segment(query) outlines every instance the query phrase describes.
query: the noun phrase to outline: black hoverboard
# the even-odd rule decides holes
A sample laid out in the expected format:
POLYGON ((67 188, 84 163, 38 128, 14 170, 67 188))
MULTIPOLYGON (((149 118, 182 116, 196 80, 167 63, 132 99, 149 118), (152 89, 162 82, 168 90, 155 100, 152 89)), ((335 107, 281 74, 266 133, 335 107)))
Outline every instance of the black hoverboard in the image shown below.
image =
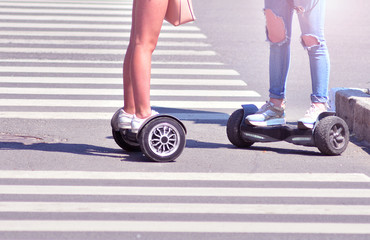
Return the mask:
POLYGON ((295 126, 284 125, 263 127, 259 126, 254 126, 246 123, 245 118, 249 115, 256 113, 258 109, 255 105, 249 104, 251 105, 242 105, 243 109, 239 109, 232 113, 228 120, 227 127, 227 135, 230 142, 237 147, 242 148, 247 148, 251 146, 256 142, 269 142, 284 141, 298 145, 317 147, 322 154, 332 156, 339 155, 345 151, 349 142, 349 130, 345 121, 341 117, 336 116, 335 112, 324 112, 319 115, 317 121, 312 129, 300 129, 295 126))

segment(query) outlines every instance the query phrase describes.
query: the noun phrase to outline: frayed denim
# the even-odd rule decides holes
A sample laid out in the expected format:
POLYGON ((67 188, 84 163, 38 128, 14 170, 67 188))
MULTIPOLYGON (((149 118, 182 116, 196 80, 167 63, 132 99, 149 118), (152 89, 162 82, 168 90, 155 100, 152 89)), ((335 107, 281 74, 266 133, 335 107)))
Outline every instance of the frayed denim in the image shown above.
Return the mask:
POLYGON ((282 99, 286 99, 286 85, 290 63, 290 47, 292 31, 292 22, 294 11, 297 12, 301 30, 301 43, 308 53, 309 59, 312 84, 312 88, 311 101, 326 103, 328 100, 328 89, 330 69, 330 63, 328 50, 324 35, 325 10, 326 4, 326 0, 265 0, 265 13, 267 20, 267 24, 266 31, 267 39, 270 43, 270 57, 269 61, 270 83, 270 88, 269 90, 271 98, 282 99), (270 28, 271 34, 269 31, 269 23, 278 24, 286 29, 281 29, 278 39, 276 37, 276 29, 270 28))

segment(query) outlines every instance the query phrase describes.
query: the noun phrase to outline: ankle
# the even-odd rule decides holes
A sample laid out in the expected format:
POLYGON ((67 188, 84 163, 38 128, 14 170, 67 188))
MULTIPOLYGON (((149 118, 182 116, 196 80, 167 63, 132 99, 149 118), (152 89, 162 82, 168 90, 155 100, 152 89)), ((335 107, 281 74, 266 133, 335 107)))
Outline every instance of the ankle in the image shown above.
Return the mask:
POLYGON ((148 110, 150 111, 140 112, 139 112, 135 114, 136 118, 143 119, 147 119, 147 118, 152 116, 153 112, 152 110, 148 110))
POLYGON ((269 102, 270 101, 272 104, 273 102, 274 107, 283 108, 285 108, 285 100, 283 99, 270 98, 269 102))
POLYGON ((134 107, 133 109, 126 107, 125 108, 124 106, 123 111, 128 114, 132 115, 136 114, 135 113, 134 107))

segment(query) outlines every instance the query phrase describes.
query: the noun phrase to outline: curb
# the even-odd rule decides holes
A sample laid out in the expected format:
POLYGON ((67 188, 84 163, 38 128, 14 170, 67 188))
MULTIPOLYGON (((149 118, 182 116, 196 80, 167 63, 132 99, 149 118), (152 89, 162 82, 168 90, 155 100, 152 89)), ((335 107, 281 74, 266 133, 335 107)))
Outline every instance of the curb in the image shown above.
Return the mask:
POLYGON ((369 146, 370 142, 370 90, 345 88, 335 88, 331 90, 331 95, 334 96, 335 105, 335 109, 338 116, 344 119, 348 125, 350 131, 355 137, 360 142, 364 141, 365 145, 369 146))

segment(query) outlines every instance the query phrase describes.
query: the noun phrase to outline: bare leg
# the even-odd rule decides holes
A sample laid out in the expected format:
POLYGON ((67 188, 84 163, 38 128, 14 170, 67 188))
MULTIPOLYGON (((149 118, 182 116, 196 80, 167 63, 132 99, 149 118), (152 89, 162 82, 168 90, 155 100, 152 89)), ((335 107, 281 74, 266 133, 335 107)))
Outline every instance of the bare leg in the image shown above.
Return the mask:
POLYGON ((124 98, 124 111, 127 113, 131 114, 135 114, 135 105, 133 92, 132 81, 130 75, 130 69, 131 63, 130 65, 132 53, 132 48, 129 44, 129 46, 126 52, 123 68, 123 76, 124 82, 123 80, 124 98))
POLYGON ((132 24, 130 36, 130 41, 128 47, 126 51, 123 67, 123 79, 124 101, 124 111, 130 114, 135 114, 135 105, 133 91, 131 76, 130 70, 131 66, 132 50, 132 44, 134 36, 135 16, 135 2, 133 3, 132 16, 132 24))
POLYGON ((138 118, 145 118, 151 115, 150 98, 151 58, 152 60, 152 54, 156 46, 169 0, 134 0, 133 15, 133 22, 129 47, 126 54, 124 68, 124 88, 125 111, 132 114, 135 113, 138 118))

